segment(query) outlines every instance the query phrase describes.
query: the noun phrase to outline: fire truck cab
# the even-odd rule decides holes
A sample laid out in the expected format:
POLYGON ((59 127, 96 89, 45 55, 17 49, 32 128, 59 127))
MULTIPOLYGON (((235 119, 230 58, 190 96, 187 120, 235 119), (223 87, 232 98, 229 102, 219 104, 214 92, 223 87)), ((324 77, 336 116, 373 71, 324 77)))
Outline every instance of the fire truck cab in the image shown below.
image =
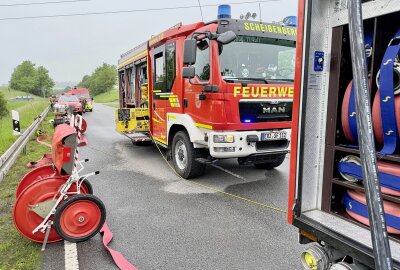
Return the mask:
POLYGON ((219 15, 219 19, 208 23, 201 22, 188 25, 178 24, 122 55, 119 61, 119 74, 120 108, 116 112, 117 131, 128 133, 142 132, 163 147, 168 148, 176 171, 184 178, 192 178, 203 174, 206 164, 216 159, 229 158, 238 158, 239 163, 243 165, 253 164, 260 168, 271 169, 278 166, 283 162, 290 147, 292 102, 294 73, 296 29, 293 24, 273 24, 231 19, 229 15, 219 15))

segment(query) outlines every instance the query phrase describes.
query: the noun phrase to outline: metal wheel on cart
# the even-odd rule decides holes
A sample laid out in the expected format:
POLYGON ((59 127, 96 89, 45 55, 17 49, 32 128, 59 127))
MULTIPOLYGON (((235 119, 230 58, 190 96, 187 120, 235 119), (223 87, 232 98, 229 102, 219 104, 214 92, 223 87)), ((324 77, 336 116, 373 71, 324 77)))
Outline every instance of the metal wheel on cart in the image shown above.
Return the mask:
POLYGON ((86 194, 80 194, 69 198, 61 203, 57 209, 54 218, 54 225, 57 232, 63 239, 72 242, 79 242, 88 240, 97 234, 104 224, 106 216, 106 210, 102 201, 94 195, 86 194))
MULTIPOLYGON (((42 243, 45 237, 45 233, 39 232, 32 234, 32 232, 44 219, 54 205, 55 201, 53 199, 55 194, 57 194, 60 188, 65 182, 65 178, 55 177, 50 177, 45 179, 41 179, 33 183, 24 189, 17 198, 13 210, 13 220, 17 229, 23 236, 32 241, 42 243)), ((55 230, 51 230, 49 235, 48 242, 50 243, 62 240, 55 230)), ((91 184, 87 181, 84 181, 81 186, 80 192, 85 193, 92 192, 91 184)), ((68 192, 72 192, 76 191, 76 185, 72 185, 68 192)))

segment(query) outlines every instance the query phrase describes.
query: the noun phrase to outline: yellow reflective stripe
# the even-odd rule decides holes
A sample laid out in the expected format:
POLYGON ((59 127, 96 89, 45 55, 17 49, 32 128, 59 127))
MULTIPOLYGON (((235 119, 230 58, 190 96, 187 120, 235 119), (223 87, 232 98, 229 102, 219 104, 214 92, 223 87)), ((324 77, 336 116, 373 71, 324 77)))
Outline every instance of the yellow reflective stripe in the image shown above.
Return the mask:
POLYGON ((163 98, 169 98, 171 96, 167 95, 161 95, 158 97, 163 98))
POLYGON ((166 145, 167 145, 167 142, 166 141, 154 136, 153 135, 153 139, 166 145))
POLYGON ((195 123, 195 126, 198 127, 212 130, 214 128, 210 125, 198 123, 195 123))
POLYGON ((168 115, 168 118, 173 119, 177 120, 175 119, 177 119, 176 116, 170 115, 168 115))
POLYGON ((120 68, 126 65, 139 58, 147 54, 148 51, 146 50, 128 59, 119 65, 118 64, 118 68, 120 68))
POLYGON ((162 123, 162 122, 153 117, 152 120, 157 123, 162 123))
POLYGON ((153 90, 153 93, 159 93, 163 90, 153 90))

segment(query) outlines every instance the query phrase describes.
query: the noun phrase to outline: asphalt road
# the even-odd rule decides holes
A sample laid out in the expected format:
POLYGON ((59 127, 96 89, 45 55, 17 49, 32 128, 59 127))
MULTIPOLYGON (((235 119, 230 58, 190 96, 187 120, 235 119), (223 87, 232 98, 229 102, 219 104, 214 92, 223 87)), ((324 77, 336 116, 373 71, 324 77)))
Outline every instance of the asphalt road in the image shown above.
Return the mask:
MULTIPOLYGON (((111 247, 121 252, 131 262, 141 270, 154 269, 301 269, 300 254, 304 247, 297 243, 297 230, 286 222, 286 214, 230 197, 176 177, 155 146, 134 146, 129 139, 114 131, 114 108, 95 103, 95 110, 84 115, 88 122, 88 129, 86 136, 90 144, 81 150, 81 158, 89 158, 85 171, 101 170, 101 174, 91 179, 95 194, 103 200, 107 209, 107 223, 115 235, 111 247)), ((287 210, 288 158, 283 165, 276 169, 268 172, 250 167, 240 167, 235 160, 228 160, 217 163, 218 167, 208 166, 206 174, 194 181, 209 186, 275 207, 287 210)), ((110 257, 102 245, 100 235, 86 242, 78 244, 78 257, 80 269, 117 269, 110 257)), ((64 269, 64 247, 63 243, 49 245, 45 253, 43 269, 64 269)))

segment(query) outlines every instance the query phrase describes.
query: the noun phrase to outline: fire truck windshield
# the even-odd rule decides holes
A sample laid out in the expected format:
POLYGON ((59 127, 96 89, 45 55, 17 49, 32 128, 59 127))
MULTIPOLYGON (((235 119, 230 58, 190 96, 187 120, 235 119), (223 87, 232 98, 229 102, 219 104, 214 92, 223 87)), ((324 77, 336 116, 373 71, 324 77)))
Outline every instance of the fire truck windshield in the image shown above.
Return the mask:
POLYGON ((250 80, 263 81, 267 82, 277 80, 291 82, 294 80, 295 59, 295 41, 273 39, 269 38, 252 36, 238 36, 234 42, 220 47, 220 69, 223 79, 227 81, 238 80, 250 80))

